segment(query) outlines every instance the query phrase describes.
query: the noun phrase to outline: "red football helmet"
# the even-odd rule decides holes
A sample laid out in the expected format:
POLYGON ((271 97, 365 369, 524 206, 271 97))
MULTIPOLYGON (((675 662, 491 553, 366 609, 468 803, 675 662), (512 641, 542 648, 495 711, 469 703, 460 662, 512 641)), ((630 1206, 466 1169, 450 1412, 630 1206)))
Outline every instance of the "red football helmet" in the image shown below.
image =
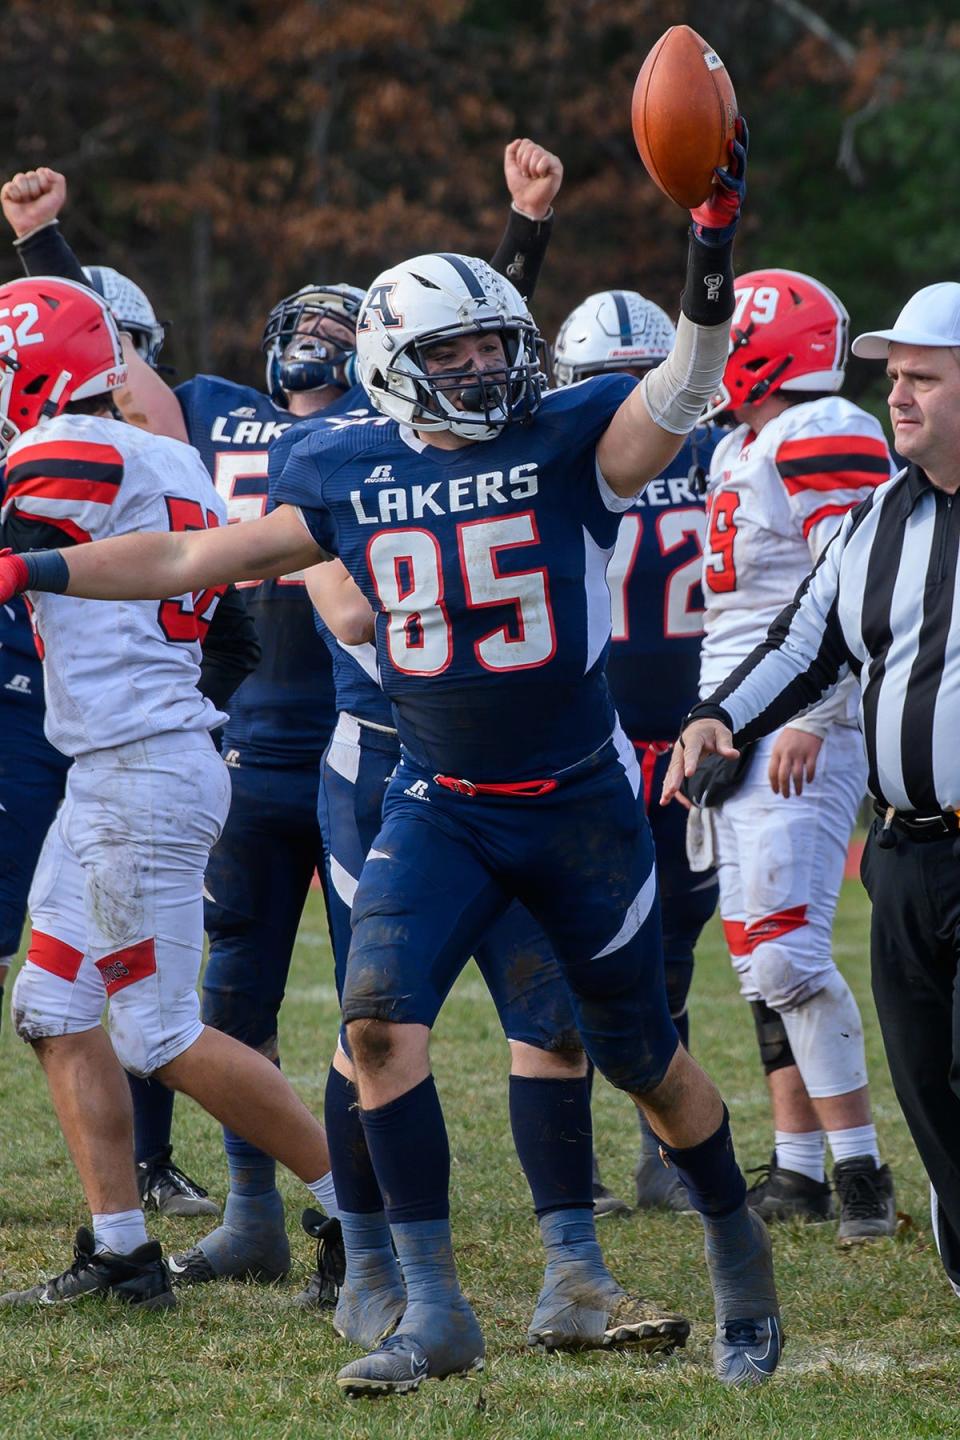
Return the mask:
POLYGON ((822 283, 802 273, 780 269, 752 271, 735 279, 736 306, 731 326, 731 346, 721 388, 704 417, 757 404, 779 390, 832 394, 842 388, 847 358, 849 315, 837 296, 822 283))
POLYGON ((20 434, 33 428, 41 419, 57 415, 72 401, 108 392, 127 383, 127 371, 117 328, 105 300, 86 286, 66 279, 47 277, 26 277, 0 286, 0 458, 20 434))

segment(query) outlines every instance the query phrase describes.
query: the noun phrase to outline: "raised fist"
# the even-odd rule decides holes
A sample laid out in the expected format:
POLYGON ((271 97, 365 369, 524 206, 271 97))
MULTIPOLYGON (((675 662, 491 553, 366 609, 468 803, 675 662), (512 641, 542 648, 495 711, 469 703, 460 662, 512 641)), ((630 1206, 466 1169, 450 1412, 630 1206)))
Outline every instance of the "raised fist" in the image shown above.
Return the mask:
POLYGON ((66 200, 66 181, 63 175, 47 167, 19 172, 0 189, 0 202, 5 217, 18 238, 57 218, 66 200))
POLYGON ((512 141, 505 149, 504 162, 505 177, 512 201, 517 210, 538 221, 545 218, 562 183, 563 165, 558 157, 528 138, 520 138, 512 141))

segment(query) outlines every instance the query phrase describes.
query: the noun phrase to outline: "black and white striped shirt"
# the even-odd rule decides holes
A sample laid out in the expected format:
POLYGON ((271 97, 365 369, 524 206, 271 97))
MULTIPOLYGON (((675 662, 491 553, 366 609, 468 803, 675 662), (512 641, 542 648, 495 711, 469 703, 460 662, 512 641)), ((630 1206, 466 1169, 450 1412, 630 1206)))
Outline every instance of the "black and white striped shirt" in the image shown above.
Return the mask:
POLYGON ((689 719, 717 717, 729 725, 738 744, 772 732, 823 698, 846 675, 853 672, 860 684, 860 719, 868 758, 870 792, 884 804, 919 814, 960 809, 960 613, 958 595, 960 540, 960 498, 936 489, 918 467, 909 466, 851 511, 794 599, 771 626, 766 639, 710 697, 692 711, 689 719))

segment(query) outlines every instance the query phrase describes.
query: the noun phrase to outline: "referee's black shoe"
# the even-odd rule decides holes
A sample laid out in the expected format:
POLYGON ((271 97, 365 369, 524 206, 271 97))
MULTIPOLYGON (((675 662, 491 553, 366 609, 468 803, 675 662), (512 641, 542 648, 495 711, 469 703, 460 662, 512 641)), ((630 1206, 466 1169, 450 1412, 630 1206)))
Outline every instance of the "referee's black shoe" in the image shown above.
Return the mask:
POLYGON ((139 1309, 150 1310, 172 1308, 176 1302, 162 1257, 160 1244, 156 1241, 147 1241, 129 1254, 120 1255, 107 1251, 96 1252, 94 1237, 88 1228, 80 1227, 76 1233, 73 1264, 62 1273, 27 1290, 8 1292, 0 1297, 0 1306, 53 1308, 93 1297, 117 1299, 139 1309))
POLYGON ((833 1218, 834 1211, 831 1187, 826 1181, 819 1182, 803 1174, 779 1166, 775 1150, 768 1165, 748 1172, 760 1177, 747 1191, 747 1205, 767 1221, 799 1220, 808 1223, 823 1223, 833 1218))
POLYGON ((840 1206, 840 1222, 837 1235, 837 1244, 844 1248, 894 1235, 897 1223, 895 1193, 891 1174, 888 1165, 877 1165, 872 1156, 866 1155, 840 1162, 834 1167, 833 1180, 840 1206))

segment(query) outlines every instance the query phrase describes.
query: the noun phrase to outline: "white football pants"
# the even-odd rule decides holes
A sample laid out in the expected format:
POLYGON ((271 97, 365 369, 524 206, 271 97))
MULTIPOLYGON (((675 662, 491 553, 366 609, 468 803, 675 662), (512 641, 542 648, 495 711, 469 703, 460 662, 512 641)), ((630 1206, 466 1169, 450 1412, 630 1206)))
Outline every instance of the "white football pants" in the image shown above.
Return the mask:
POLYGON ((11 997, 16 1032, 25 1040, 83 1032, 98 1025, 108 999, 111 1042, 121 1063, 135 1074, 147 1076, 193 1045, 203 1029, 197 990, 203 943, 203 878, 209 851, 220 834, 230 803, 229 773, 205 731, 167 734, 79 757, 69 772, 64 803, 45 840, 29 897, 33 941, 11 997))

